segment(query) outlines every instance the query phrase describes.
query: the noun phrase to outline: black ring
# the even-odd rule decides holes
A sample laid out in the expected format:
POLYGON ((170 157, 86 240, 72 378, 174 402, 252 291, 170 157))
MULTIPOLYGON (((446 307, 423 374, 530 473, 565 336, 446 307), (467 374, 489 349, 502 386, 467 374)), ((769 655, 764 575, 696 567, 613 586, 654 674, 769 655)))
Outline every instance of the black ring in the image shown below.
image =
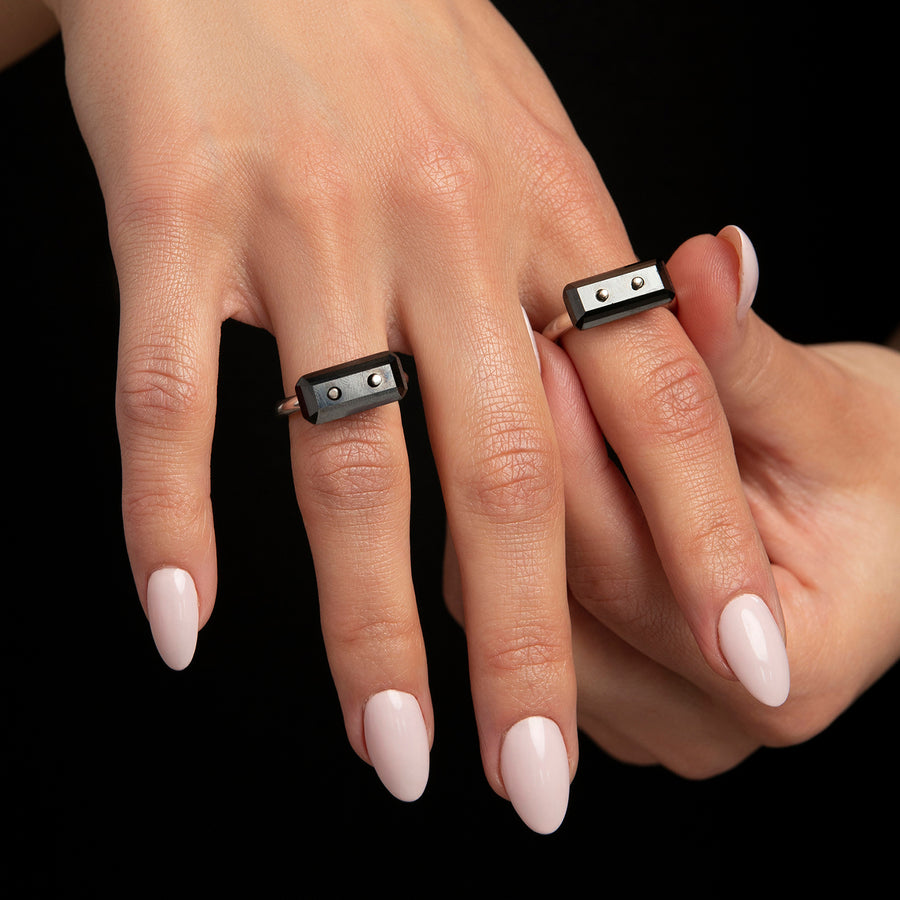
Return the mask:
POLYGON ((332 421, 386 404, 399 401, 407 392, 408 378, 397 355, 390 350, 317 371, 300 377, 296 384, 296 395, 282 400, 276 411, 283 416, 299 411, 310 422, 316 424, 332 421))

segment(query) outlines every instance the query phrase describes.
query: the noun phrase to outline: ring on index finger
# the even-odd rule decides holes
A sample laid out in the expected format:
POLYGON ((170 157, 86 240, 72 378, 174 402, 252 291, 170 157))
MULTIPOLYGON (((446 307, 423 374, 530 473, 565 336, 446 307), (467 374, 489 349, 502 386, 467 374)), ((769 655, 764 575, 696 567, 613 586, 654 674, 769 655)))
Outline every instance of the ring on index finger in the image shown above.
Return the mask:
POLYGON ((296 384, 296 394, 281 401, 276 409, 279 414, 286 415, 299 411, 310 422, 316 424, 332 421, 399 400, 407 393, 408 378, 397 355, 386 351, 313 372, 300 377, 296 384))
POLYGON ((675 299, 675 291, 663 261, 650 260, 633 264, 568 284, 564 289, 563 296, 566 312, 556 317, 543 331, 543 335, 554 342, 572 327, 582 330, 660 306, 671 306, 675 299))

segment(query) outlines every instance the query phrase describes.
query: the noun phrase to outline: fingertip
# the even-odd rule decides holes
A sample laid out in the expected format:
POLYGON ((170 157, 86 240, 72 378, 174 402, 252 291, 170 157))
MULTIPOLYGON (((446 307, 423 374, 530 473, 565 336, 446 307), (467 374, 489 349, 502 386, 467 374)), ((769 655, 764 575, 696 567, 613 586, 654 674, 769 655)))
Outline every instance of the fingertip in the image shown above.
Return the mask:
POLYGON ((678 319, 691 341, 708 364, 715 366, 732 352, 754 297, 758 280, 758 266, 752 246, 745 234, 735 226, 728 226, 717 235, 698 235, 684 242, 666 264, 676 290, 678 319))
POLYGON ((196 586, 190 574, 183 569, 174 567, 163 567, 153 572, 147 581, 147 613, 154 642, 164 662, 174 670, 183 670, 190 664, 195 652, 199 627, 199 606, 196 586))
POLYGON ((372 696, 366 704, 364 711, 364 734, 369 758, 385 788, 396 798, 405 802, 413 802, 421 796, 427 785, 430 763, 430 739, 420 704, 413 694, 395 690, 384 690, 372 696))
POLYGON ((571 768, 565 742, 559 726, 551 719, 540 716, 532 716, 519 721, 509 729, 504 738, 501 750, 500 769, 507 795, 520 818, 533 831, 540 834, 550 834, 560 827, 567 811, 571 776, 571 768))
POLYGON ((722 652, 733 674, 752 696, 765 705, 772 707, 781 706, 787 699, 790 688, 790 669, 782 632, 777 620, 761 597, 750 593, 740 595, 730 600, 721 613, 718 625, 718 637, 722 652))
POLYGON ((758 258, 754 247, 747 234, 737 226, 729 225, 722 229, 717 236, 720 240, 728 242, 738 257, 738 283, 736 316, 738 323, 743 322, 752 305, 755 298, 759 279, 759 271, 758 258))

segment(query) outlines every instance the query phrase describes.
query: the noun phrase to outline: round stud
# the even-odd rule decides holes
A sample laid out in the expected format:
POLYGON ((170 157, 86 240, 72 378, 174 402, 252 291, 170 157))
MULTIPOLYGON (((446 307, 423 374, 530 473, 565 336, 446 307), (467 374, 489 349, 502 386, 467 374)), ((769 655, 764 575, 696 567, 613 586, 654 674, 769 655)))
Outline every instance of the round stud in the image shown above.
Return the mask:
POLYGON ((330 388, 327 392, 327 396, 330 400, 334 401, 338 400, 341 396, 341 390, 335 386, 330 388))
POLYGON ((373 388, 381 386, 383 379, 382 375, 376 372, 368 376, 367 383, 373 388))
POLYGON ((636 276, 631 280, 631 285, 634 290, 640 290, 644 285, 644 280, 641 276, 636 276))

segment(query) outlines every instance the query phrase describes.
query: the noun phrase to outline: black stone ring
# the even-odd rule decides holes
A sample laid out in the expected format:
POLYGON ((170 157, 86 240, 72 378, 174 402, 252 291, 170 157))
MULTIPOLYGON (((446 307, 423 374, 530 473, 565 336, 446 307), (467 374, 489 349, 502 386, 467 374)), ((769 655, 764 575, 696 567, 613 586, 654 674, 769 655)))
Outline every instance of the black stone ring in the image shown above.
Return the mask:
POLYGON ((278 405, 277 412, 283 416, 299 411, 309 421, 316 424, 332 421, 399 400, 407 393, 408 379, 398 356, 392 352, 387 351, 303 375, 296 383, 296 395, 285 399, 278 405))
POLYGON ((633 264, 569 284, 564 288, 563 295, 566 311, 551 322, 543 331, 544 336, 554 341, 572 327, 581 330, 641 312, 658 306, 671 305, 675 298, 675 292, 664 264, 656 259, 633 264))

